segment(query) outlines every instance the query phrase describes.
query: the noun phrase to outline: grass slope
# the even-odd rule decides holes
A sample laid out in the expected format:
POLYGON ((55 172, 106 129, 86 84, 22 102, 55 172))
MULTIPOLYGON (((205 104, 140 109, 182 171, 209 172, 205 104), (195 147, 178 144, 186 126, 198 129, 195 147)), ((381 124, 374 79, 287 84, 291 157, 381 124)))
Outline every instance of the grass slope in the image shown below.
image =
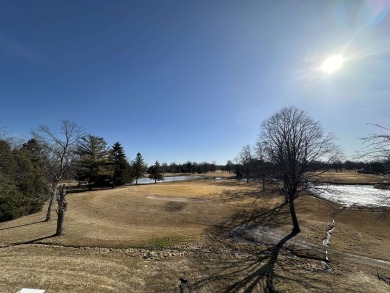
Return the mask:
MULTIPOLYGON (((246 290, 261 293, 270 281, 270 270, 274 273, 272 283, 282 292, 388 292, 389 287, 374 276, 375 267, 349 263, 341 258, 330 260, 333 273, 325 272, 320 261, 297 257, 283 249, 277 251, 277 260, 272 258, 275 253, 275 247, 262 244, 255 245, 236 242, 225 235, 234 227, 243 223, 269 226, 288 234, 291 229, 290 218, 286 207, 281 208, 277 213, 270 213, 282 200, 269 191, 261 192, 258 184, 224 180, 205 180, 193 182, 182 182, 135 186, 72 194, 68 195, 68 210, 65 221, 65 236, 51 237, 55 230, 55 221, 43 222, 44 212, 0 224, 0 292, 15 292, 23 287, 43 288, 49 292, 179 292, 179 277, 187 277, 192 292, 238 292, 246 290)), ((336 227, 330 242, 331 248, 385 260, 389 260, 390 237, 388 233, 390 217, 382 217, 377 211, 343 209, 309 196, 304 196, 296 201, 298 217, 303 230, 299 236, 320 245, 332 220, 336 220, 336 227)))

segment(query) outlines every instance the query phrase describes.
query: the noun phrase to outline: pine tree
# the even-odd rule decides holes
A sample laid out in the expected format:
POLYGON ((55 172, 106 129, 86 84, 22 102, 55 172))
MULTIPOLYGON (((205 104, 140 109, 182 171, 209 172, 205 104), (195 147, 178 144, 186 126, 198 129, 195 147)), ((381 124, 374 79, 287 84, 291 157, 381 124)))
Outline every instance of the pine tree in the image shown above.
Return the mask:
POLYGON ((90 191, 92 188, 92 184, 98 185, 104 183, 110 179, 111 175, 110 164, 108 154, 109 154, 106 141, 102 138, 96 136, 88 135, 83 137, 77 147, 77 154, 79 155, 79 159, 76 178, 80 181, 84 180, 88 181, 88 186, 90 191))
POLYGON ((48 198, 48 183, 46 180, 44 171, 41 163, 38 159, 34 161, 30 151, 24 147, 18 148, 13 146, 8 142, 4 140, 0 140, 0 222, 13 219, 21 216, 30 214, 39 211, 43 207, 44 203, 48 198))
POLYGON ((131 182, 132 180, 131 167, 126 158, 125 152, 124 152, 123 148, 119 142, 116 142, 112 147, 110 151, 110 159, 112 166, 112 174, 113 188, 124 184, 127 182, 131 182))
POLYGON ((154 179, 156 184, 157 179, 158 180, 163 180, 162 168, 161 167, 158 161, 156 161, 154 165, 150 167, 149 172, 150 173, 149 177, 150 179, 154 179))
POLYGON ((133 175, 136 181, 136 185, 138 183, 138 179, 144 176, 146 167, 146 165, 143 160, 142 155, 139 153, 137 153, 136 158, 132 165, 132 167, 133 175))

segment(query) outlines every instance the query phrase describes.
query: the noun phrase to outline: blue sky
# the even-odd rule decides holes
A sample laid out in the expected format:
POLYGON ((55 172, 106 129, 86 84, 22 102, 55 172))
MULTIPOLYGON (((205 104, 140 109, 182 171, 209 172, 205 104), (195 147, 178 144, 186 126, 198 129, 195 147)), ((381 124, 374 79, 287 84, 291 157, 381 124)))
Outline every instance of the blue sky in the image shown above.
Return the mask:
POLYGON ((91 134, 103 137, 110 145, 117 141, 121 142, 130 160, 140 151, 148 163, 159 162, 212 161, 222 164, 235 157, 244 145, 254 143, 260 131, 260 123, 284 106, 293 105, 307 112, 327 130, 334 133, 348 157, 361 147, 360 138, 375 130, 369 123, 390 124, 390 1, 227 1, 200 0, 194 1, 97 1, 10 1, 0 1, 0 125, 15 136, 28 138, 31 131, 41 124, 47 125, 54 129, 65 119, 75 121, 91 134), (332 54, 343 54, 345 61, 343 68, 331 75, 318 70, 323 60, 332 54))

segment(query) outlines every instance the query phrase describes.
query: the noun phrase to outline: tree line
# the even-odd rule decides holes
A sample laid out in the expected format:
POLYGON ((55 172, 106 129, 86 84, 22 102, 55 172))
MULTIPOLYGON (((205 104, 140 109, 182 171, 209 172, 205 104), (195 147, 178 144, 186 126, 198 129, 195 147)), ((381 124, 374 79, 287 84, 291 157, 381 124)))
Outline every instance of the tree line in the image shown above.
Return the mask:
MULTIPOLYGON (((57 230, 57 235, 62 234, 62 229, 64 214, 67 208, 65 193, 66 191, 64 183, 67 179, 75 179, 86 184, 89 190, 94 186, 109 186, 116 187, 137 180, 145 174, 147 167, 140 153, 137 154, 135 160, 130 163, 127 159, 124 149, 119 142, 109 147, 106 141, 101 137, 85 134, 83 129, 73 122, 63 121, 58 131, 52 131, 48 126, 40 126, 32 133, 32 137, 25 143, 21 144, 5 138, 0 138, 0 221, 6 221, 41 210, 45 202, 49 200, 45 221, 49 221, 52 217, 51 212, 55 209, 58 215, 57 230)), ((158 169, 153 176, 160 178, 158 169)))
POLYGON ((117 142, 110 147, 102 137, 86 134, 75 122, 63 121, 58 131, 53 131, 46 126, 40 126, 32 134, 32 138, 23 144, 16 144, 9 140, 0 138, 0 221, 10 220, 40 210, 45 202, 49 199, 46 221, 51 220, 51 212, 56 203, 57 221, 56 235, 62 235, 64 216, 67 208, 64 179, 75 179, 87 185, 90 190, 95 186, 107 186, 116 187, 140 179, 148 172, 150 178, 156 181, 163 179, 165 173, 192 173, 205 174, 219 169, 228 172, 234 172, 237 177, 245 177, 248 183, 251 179, 261 179, 265 190, 265 179, 269 179, 285 198, 285 204, 289 205, 293 226, 293 233, 299 233, 300 229, 295 211, 294 200, 306 190, 313 187, 321 174, 333 168, 340 171, 358 166, 371 172, 386 172, 390 169, 383 169, 384 164, 390 162, 389 142, 390 135, 374 134, 365 140, 368 144, 367 154, 375 154, 376 161, 366 164, 348 161, 341 163, 341 150, 334 142, 334 136, 323 129, 318 121, 313 120, 307 113, 294 107, 285 107, 269 118, 263 121, 259 138, 254 147, 248 145, 243 148, 236 159, 236 165, 229 161, 224 166, 206 162, 198 163, 189 161, 183 164, 161 164, 157 161, 149 168, 139 152, 133 161, 129 162, 121 144, 117 142))
MULTIPOLYGON (((80 186, 86 186, 90 191, 95 187, 115 187, 134 182, 138 185, 138 180, 147 175, 156 182, 163 179, 165 173, 205 173, 215 171, 219 166, 214 163, 198 163, 189 161, 183 164, 167 163, 160 164, 157 160, 153 165, 149 166, 145 163, 141 153, 137 153, 134 160, 129 160, 120 142, 116 142, 111 146, 101 137, 85 133, 83 129, 75 123, 70 121, 63 121, 58 130, 53 130, 46 126, 39 126, 33 131, 30 139, 25 143, 18 143, 4 137, 0 137, 0 221, 6 221, 41 210, 45 202, 49 200, 45 221, 50 221, 53 209, 59 214, 64 214, 67 207, 65 194, 66 190, 63 184, 68 180, 77 180, 80 186)), ((58 234, 62 233, 62 224, 58 222, 59 228, 58 234)))
MULTIPOLYGON (((237 179, 246 179, 248 183, 251 180, 263 180, 265 175, 267 175, 275 173, 272 171, 275 166, 269 162, 266 162, 258 152, 257 148, 246 144, 235 159, 235 164, 231 163, 231 167, 237 179)), ((341 161, 337 160, 334 162, 328 162, 318 161, 310 162, 309 168, 313 170, 334 171, 334 172, 353 171, 359 173, 381 175, 389 174, 390 170, 390 161, 386 159, 379 160, 378 158, 372 161, 350 160, 341 161)))
POLYGON ((182 164, 178 164, 173 162, 168 165, 167 163, 162 163, 161 168, 162 172, 165 173, 171 173, 169 174, 178 173, 200 174, 205 174, 209 172, 215 172, 216 170, 220 170, 224 171, 224 166, 222 165, 218 165, 214 162, 210 163, 206 162, 197 163, 197 162, 186 161, 188 162, 182 164))

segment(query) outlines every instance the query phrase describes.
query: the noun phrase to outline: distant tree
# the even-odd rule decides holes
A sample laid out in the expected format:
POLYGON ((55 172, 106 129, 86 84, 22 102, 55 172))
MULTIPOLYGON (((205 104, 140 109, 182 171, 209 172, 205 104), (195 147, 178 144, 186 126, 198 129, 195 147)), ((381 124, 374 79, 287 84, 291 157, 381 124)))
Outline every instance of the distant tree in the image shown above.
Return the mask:
POLYGON ((132 179, 131 167, 126 158, 125 152, 124 152, 123 148, 119 142, 116 142, 112 147, 110 150, 110 161, 112 165, 113 173, 112 175, 113 187, 119 186, 124 184, 127 182, 131 182, 133 178, 132 179))
POLYGON ((169 168, 169 172, 172 173, 179 173, 180 171, 179 172, 179 167, 176 163, 172 162, 171 164, 170 162, 169 168))
MULTIPOLYGON (((284 193, 289 204, 293 227, 293 233, 299 233, 300 229, 295 211, 294 200, 305 190, 309 188, 308 182, 314 182, 320 172, 314 168, 312 162, 323 161, 325 166, 332 166, 333 162, 338 160, 340 153, 339 149, 334 142, 334 136, 325 132, 318 122, 309 117, 305 112, 294 107, 285 107, 265 121, 261 125, 262 130, 259 140, 261 147, 263 158, 267 161, 275 165, 275 177, 280 179, 283 183, 279 190, 284 193)), ((323 172, 325 168, 317 167, 323 172)))
POLYGON ((225 170, 229 172, 230 174, 233 170, 234 172, 234 163, 233 165, 232 161, 228 160, 225 166, 225 170))
POLYGON ((237 163, 237 164, 234 165, 234 167, 233 171, 237 179, 242 179, 243 177, 242 169, 242 165, 237 163))
POLYGON ((208 171, 209 173, 210 168, 209 167, 209 163, 205 162, 201 162, 203 163, 197 164, 197 169, 196 171, 198 174, 203 173, 204 176, 208 171))
POLYGON ((356 168, 356 163, 349 160, 346 160, 343 165, 346 170, 350 171, 356 168))
POLYGON ((77 146, 77 153, 79 157, 76 180, 77 179, 80 181, 87 181, 89 190, 91 190, 93 184, 98 185, 106 183, 109 180, 112 173, 112 165, 110 164, 108 155, 109 153, 106 142, 103 138, 91 135, 87 135, 80 140, 77 146))
POLYGON ((161 167, 158 161, 156 161, 154 165, 149 168, 149 178, 154 180, 156 184, 157 179, 158 180, 163 180, 162 168, 161 167))
POLYGON ((270 163, 265 162, 262 153, 261 144, 257 143, 254 148, 254 154, 251 163, 252 171, 254 179, 255 178, 259 178, 262 183, 262 190, 265 191, 266 187, 265 183, 266 181, 266 173, 272 173, 273 165, 270 163))
POLYGON ((193 163, 189 161, 187 161, 186 164, 183 165, 183 169, 182 172, 185 173, 194 173, 195 171, 193 163))
POLYGON ((166 174, 164 173, 168 172, 169 167, 168 167, 167 163, 162 163, 161 168, 163 174, 166 174))
POLYGON ((343 166, 341 161, 339 160, 334 162, 333 163, 333 167, 336 173, 338 172, 342 172, 342 168, 343 166))
POLYGON ((211 165, 210 163, 209 166, 208 171, 211 172, 215 172, 217 169, 217 165, 216 161, 212 161, 211 165))
POLYGON ((142 178, 144 176, 147 165, 145 164, 141 154, 139 153, 137 153, 136 157, 132 165, 132 169, 133 175, 136 181, 136 186, 138 183, 138 179, 142 178))
POLYGON ((255 157, 254 159, 253 151, 250 145, 245 145, 242 149, 238 156, 236 160, 240 165, 240 171, 245 179, 246 177, 247 183, 248 183, 251 178, 254 178, 254 163, 255 157))
POLYGON ((384 163, 380 161, 374 161, 369 163, 368 168, 371 173, 379 175, 380 174, 384 174, 386 172, 386 168, 384 163))
POLYGON ((82 128, 75 123, 67 120, 63 120, 58 131, 53 131, 49 129, 49 127, 43 125, 39 126, 37 130, 32 133, 35 141, 41 149, 41 153, 43 157, 44 166, 47 178, 50 183, 50 199, 46 216, 46 221, 51 220, 51 212, 54 201, 57 195, 59 182, 61 181, 66 173, 70 171, 74 162, 75 154, 75 147, 84 135, 82 128))
MULTIPOLYGON (((378 174, 383 173, 389 175, 390 173, 390 128, 386 126, 378 124, 373 124, 376 128, 376 132, 372 133, 367 137, 363 138, 363 143, 365 144, 365 148, 360 152, 359 157, 361 158, 365 158, 371 161, 371 162, 367 168, 378 174)), ((384 179, 388 181, 388 178, 384 179)))

